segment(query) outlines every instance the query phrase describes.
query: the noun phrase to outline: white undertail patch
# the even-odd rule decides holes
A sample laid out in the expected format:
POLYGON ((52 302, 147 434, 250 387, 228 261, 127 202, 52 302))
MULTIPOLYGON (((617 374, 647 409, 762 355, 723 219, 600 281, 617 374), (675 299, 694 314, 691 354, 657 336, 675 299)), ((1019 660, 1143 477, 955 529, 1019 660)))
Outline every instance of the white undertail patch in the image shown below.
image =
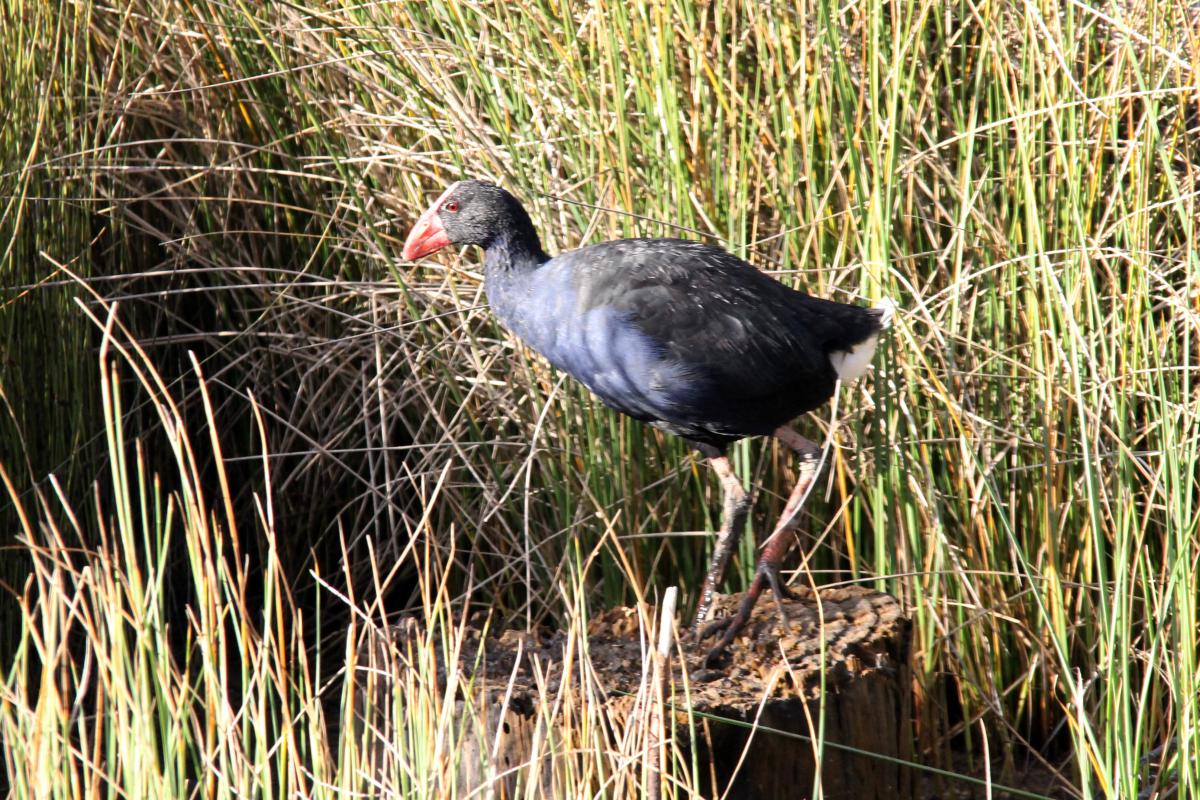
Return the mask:
POLYGON ((873 307, 881 312, 879 320, 881 332, 889 329, 896 311, 896 304, 890 298, 884 297, 873 307))
MULTIPOLYGON (((838 351, 830 354, 830 361, 841 382, 848 383, 855 380, 865 373, 872 361, 876 351, 879 335, 878 333, 855 345, 847 352, 838 351)), ((890 327, 895 311, 895 303, 888 298, 884 298, 875 307, 879 312, 880 333, 890 327)))

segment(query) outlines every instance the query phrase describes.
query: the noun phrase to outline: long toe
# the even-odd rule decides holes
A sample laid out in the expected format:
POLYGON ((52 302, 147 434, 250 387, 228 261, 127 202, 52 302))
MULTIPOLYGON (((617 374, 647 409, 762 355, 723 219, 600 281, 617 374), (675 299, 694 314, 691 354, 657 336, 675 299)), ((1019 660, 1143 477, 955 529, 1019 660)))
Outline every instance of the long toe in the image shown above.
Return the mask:
POLYGON ((709 650, 705 657, 703 664, 705 669, 718 669, 723 663, 727 654, 727 645, 722 641, 709 650))
POLYGON ((728 629, 734 620, 734 616, 728 616, 714 620, 698 630, 696 637, 696 642, 701 642, 718 634, 728 629))
POLYGON ((704 660, 704 667, 710 670, 721 665, 725 659, 728 647, 739 631, 745 624, 746 619, 738 619, 743 615, 739 614, 721 619, 719 625, 710 625, 706 632, 715 634, 718 630, 723 633, 718 641, 707 653, 704 660))
POLYGON ((770 587, 782 628, 786 632, 791 630, 790 620, 782 601, 784 599, 797 599, 797 594, 780 581, 779 574, 779 568, 777 564, 766 562, 761 562, 758 567, 758 577, 764 581, 770 587))
POLYGON ((752 582, 742 599, 735 614, 715 621, 708 626, 701 635, 701 640, 721 631, 721 637, 705 657, 705 666, 711 668, 720 662, 729 645, 749 620, 753 609, 766 586, 760 574, 752 582))
POLYGON ((763 579, 777 598, 798 599, 798 595, 793 590, 780 580, 780 568, 778 564, 767 562, 760 562, 757 568, 757 575, 763 579))
POLYGON ((755 579, 743 597, 736 612, 732 615, 716 619, 705 626, 696 628, 696 641, 701 642, 720 633, 720 638, 707 654, 704 663, 705 668, 714 668, 722 662, 732 641, 747 623, 758 600, 765 589, 771 589, 783 630, 790 630, 790 621, 781 599, 797 599, 797 595, 780 581, 778 564, 764 561, 758 565, 755 579))

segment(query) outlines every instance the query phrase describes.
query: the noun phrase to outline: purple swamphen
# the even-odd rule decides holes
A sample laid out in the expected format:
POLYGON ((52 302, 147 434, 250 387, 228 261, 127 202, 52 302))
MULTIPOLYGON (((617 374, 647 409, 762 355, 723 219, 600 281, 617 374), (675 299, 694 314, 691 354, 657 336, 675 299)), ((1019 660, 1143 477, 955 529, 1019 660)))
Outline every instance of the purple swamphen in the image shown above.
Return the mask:
POLYGON ((527 213, 515 196, 494 184, 470 180, 452 184, 418 220, 404 244, 402 256, 411 261, 453 244, 484 247, 485 290, 492 309, 504 326, 557 367, 582 382, 609 407, 687 440, 710 460, 724 491, 724 514, 693 628, 700 638, 723 633, 705 660, 716 664, 768 585, 778 598, 791 593, 779 580, 779 567, 792 542, 801 506, 819 469, 820 448, 787 426, 792 419, 829 401, 839 382, 856 379, 870 365, 879 335, 890 324, 891 303, 869 309, 816 298, 787 287, 724 250, 689 240, 647 238, 616 240, 548 256, 527 213), (764 542, 755 577, 735 615, 705 626, 713 597, 744 527, 751 501, 725 454, 728 445, 744 437, 773 435, 800 455, 799 479, 772 534, 764 542))

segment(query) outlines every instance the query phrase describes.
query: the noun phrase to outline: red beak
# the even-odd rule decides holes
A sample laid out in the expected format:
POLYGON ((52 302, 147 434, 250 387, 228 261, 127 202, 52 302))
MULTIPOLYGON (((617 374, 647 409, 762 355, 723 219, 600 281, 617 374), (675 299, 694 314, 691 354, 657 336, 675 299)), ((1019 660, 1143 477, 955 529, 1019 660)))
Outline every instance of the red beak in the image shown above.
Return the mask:
POLYGON ((451 244, 437 211, 440 205, 435 202, 418 220, 412 229, 402 249, 402 257, 407 260, 415 260, 441 249, 451 244))

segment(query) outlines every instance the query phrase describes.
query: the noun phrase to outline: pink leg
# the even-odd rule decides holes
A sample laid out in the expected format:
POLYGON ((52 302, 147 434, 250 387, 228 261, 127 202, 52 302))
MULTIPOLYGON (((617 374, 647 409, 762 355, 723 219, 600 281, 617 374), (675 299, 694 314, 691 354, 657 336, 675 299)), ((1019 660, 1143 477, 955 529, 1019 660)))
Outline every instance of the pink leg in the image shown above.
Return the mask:
POLYGON ((718 533, 711 564, 706 577, 693 625, 693 631, 698 633, 701 626, 707 621, 711 608, 713 595, 723 578, 732 554, 737 548, 745 529, 746 518, 751 504, 750 498, 733 470, 728 458, 723 455, 711 459, 710 463, 720 480, 724 497, 722 525, 718 533))
POLYGON ((771 588, 780 614, 786 626, 788 621, 779 598, 792 596, 790 591, 779 582, 779 568, 793 541, 793 533, 798 524, 803 504, 817 476, 820 462, 820 449, 816 444, 786 427, 780 427, 773 435, 800 455, 798 480, 772 533, 763 543, 755 577, 735 614, 712 623, 700 634, 703 639, 722 631, 722 636, 706 657, 706 665, 713 666, 719 661, 728 645, 749 619, 751 611, 766 587, 771 588))

